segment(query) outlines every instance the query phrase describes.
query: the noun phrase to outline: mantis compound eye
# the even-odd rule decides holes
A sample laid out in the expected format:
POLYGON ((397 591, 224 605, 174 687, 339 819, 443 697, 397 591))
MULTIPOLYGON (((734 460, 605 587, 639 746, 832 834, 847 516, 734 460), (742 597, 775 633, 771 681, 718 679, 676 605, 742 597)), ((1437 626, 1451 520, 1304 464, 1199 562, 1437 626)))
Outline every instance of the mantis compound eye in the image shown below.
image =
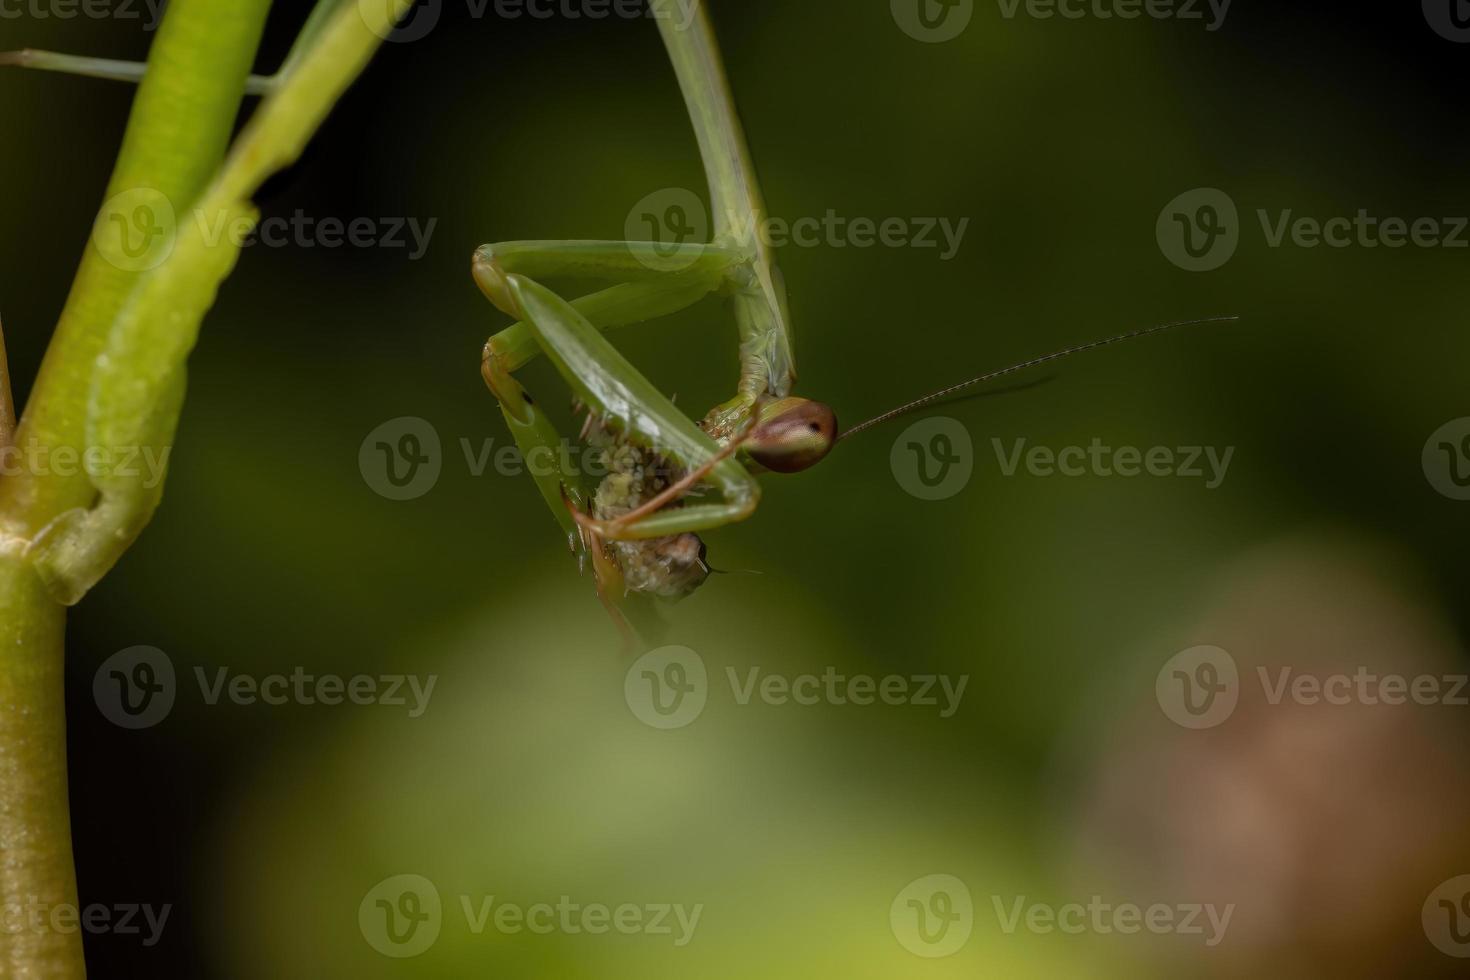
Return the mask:
POLYGON ((759 409, 756 424, 746 440, 744 448, 749 457, 766 469, 779 473, 794 473, 808 469, 827 456, 837 441, 837 421, 834 412, 828 405, 798 397, 789 397, 770 401, 759 409))

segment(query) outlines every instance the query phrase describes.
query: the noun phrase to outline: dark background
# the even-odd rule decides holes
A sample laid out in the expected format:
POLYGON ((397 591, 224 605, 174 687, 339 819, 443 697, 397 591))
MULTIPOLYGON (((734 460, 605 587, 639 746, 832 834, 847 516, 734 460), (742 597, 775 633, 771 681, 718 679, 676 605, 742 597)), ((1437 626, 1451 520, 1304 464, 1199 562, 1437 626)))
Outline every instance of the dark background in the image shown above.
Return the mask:
MULTIPOLYGON (((477 370, 480 344, 504 322, 471 284, 468 257, 483 241, 620 236, 631 205, 661 187, 703 188, 694 140, 651 22, 475 18, 449 0, 437 30, 418 43, 386 45, 298 164, 259 196, 265 215, 438 219, 429 251, 251 247, 204 326, 164 508, 124 562, 72 615, 68 640, 73 811, 82 903, 174 905, 159 946, 112 934, 86 938, 94 976, 282 977, 637 976, 1451 976, 1458 964, 1429 946, 1417 918, 1425 895, 1465 867, 1465 707, 1316 708, 1248 702, 1221 729, 1195 733, 1169 724, 1153 698, 1154 673, 1179 650, 1209 642, 1241 661, 1329 673, 1369 664, 1406 673, 1465 671, 1468 506, 1435 493, 1419 462, 1428 435, 1466 411, 1465 250, 1267 247, 1254 214, 1466 216, 1466 47, 1436 36, 1415 3, 1358 11, 1341 4, 1236 1, 1219 32, 1195 22, 1006 19, 985 0, 961 39, 927 46, 902 33, 882 0, 717 1, 715 18, 773 214, 970 218, 962 250, 786 248, 802 391, 853 422, 973 373, 1138 326, 1227 312, 1243 317, 1065 364, 1045 386, 945 407, 975 438, 976 476, 964 494, 933 504, 904 493, 888 463, 901 424, 861 438, 803 477, 770 478, 756 519, 707 536, 715 565, 763 574, 722 576, 673 612, 670 639, 699 650, 712 671, 970 674, 964 708, 950 720, 918 707, 738 707, 727 695, 681 733, 645 729, 624 706, 617 639, 527 479, 469 473, 459 440, 510 439, 477 370), (356 929, 357 902, 383 877, 423 873, 449 895, 707 904, 697 941, 680 951, 649 937, 469 935, 452 911, 436 948, 413 961, 378 957, 356 929), (991 894, 1064 904, 1092 896, 1239 904, 1227 941, 1214 950, 1186 938, 1004 934, 994 923, 991 894), (437 673, 435 700, 420 720, 388 708, 204 704, 191 672, 288 673, 298 665, 317 673, 437 673), (1003 476, 990 439, 1009 443, 1236 447, 1223 487, 1188 479, 1003 476), (976 934, 955 958, 914 959, 888 930, 888 902, 913 878, 957 874, 975 894, 976 934), (123 732, 96 710, 91 678, 108 655, 139 643, 166 650, 181 676, 179 704, 157 728, 123 732), (1153 228, 1165 203, 1195 186, 1227 190, 1243 216, 1241 249, 1221 270, 1189 274, 1164 259, 1153 228), (444 476, 425 498, 397 503, 374 494, 356 464, 366 434, 399 415, 426 418, 444 441, 444 476)), ((127 85, 11 71, 0 76, 0 302, 13 372, 24 395, 68 290, 127 119, 127 85)), ((617 339, 620 348, 695 415, 731 394, 734 329, 716 301, 617 339)), ((136 21, 0 20, 0 44, 141 59, 150 39, 136 21)), ((278 65, 306 7, 277 5, 259 67, 278 65)), ((560 406, 562 384, 543 362, 525 372, 530 389, 560 406)))

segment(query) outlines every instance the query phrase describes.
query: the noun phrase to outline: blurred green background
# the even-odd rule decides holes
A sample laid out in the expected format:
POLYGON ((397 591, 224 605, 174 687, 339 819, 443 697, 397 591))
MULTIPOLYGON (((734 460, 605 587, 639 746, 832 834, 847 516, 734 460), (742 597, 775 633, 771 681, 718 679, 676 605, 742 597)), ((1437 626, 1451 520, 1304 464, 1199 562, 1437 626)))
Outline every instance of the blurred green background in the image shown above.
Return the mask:
MULTIPOLYGON (((1269 705, 1251 679, 1258 664, 1315 672, 1464 673, 1469 510, 1426 480, 1420 450, 1442 424, 1470 413, 1458 364, 1470 354, 1464 250, 1269 247, 1255 215, 1447 217, 1470 214, 1464 80, 1470 49, 1435 35, 1416 3, 1355 13, 1330 2, 1237 2, 1219 31, 1190 20, 1008 17, 985 1, 957 40, 929 45, 904 34, 884 0, 714 0, 712 8, 773 215, 970 219, 958 256, 907 248, 787 248, 781 255, 797 327, 801 393, 830 402, 849 424, 971 374, 1134 327, 1226 312, 1243 317, 1065 363, 1045 386, 943 407, 973 435, 976 475, 961 495, 930 503, 904 492, 889 463, 902 424, 864 436, 803 477, 770 478, 756 519, 706 536, 720 576, 671 613, 668 640, 699 652, 712 677, 708 708, 690 727, 658 732, 628 710, 617 637, 527 478, 472 474, 461 445, 510 439, 477 370, 481 343, 504 322, 471 284, 468 258, 479 243, 526 238, 620 238, 633 203, 663 187, 704 190, 694 143, 655 28, 648 20, 504 19, 451 0, 425 39, 386 46, 299 164, 260 195, 265 215, 438 221, 421 260, 394 249, 250 248, 204 327, 164 508, 124 562, 73 614, 68 646, 73 800, 82 903, 173 905, 160 943, 112 933, 86 937, 93 975, 220 977, 792 977, 1453 976, 1460 966, 1426 938, 1420 906, 1440 883, 1467 871, 1465 707, 1269 705), (396 708, 206 704, 193 671, 436 675, 439 682, 422 718, 396 708), (1004 475, 991 440, 1034 444, 1235 447, 1226 480, 1004 475), (459 902, 556 903, 704 905, 694 941, 679 949, 666 937, 473 932, 459 902), (969 675, 962 707, 738 704, 724 669, 791 676, 832 666, 845 675, 969 675), (1088 902, 1235 904, 1226 938, 1005 931, 995 904, 1088 902), (1155 675, 1174 654, 1201 643, 1228 649, 1248 677, 1236 715, 1208 732, 1174 726, 1155 701, 1155 675), (92 677, 107 656, 140 643, 166 650, 181 679, 171 716, 143 732, 114 728, 92 702, 92 677), (1162 254, 1154 224, 1168 201, 1199 186, 1224 189, 1241 210, 1240 249, 1215 272, 1183 272, 1162 254), (414 959, 382 957, 359 930, 358 906, 379 882, 406 873, 433 881, 445 905, 438 942, 414 959), (358 468, 358 449, 371 430, 401 415, 427 419, 443 440, 442 477, 412 502, 379 497, 358 468), (925 959, 905 949, 889 908, 911 882, 938 873, 960 878, 974 900, 973 934, 952 957, 925 959)), ((16 72, 0 75, 0 310, 21 395, 28 389, 88 235, 126 119, 131 90, 111 83, 16 72)), ((735 335, 715 301, 616 339, 621 349, 696 416, 732 393, 735 335)), ((0 44, 139 59, 150 39, 139 20, 0 19, 0 44)), ((278 65, 306 5, 277 5, 260 68, 278 65)), ((531 391, 560 406, 564 386, 543 362, 525 372, 531 391)))

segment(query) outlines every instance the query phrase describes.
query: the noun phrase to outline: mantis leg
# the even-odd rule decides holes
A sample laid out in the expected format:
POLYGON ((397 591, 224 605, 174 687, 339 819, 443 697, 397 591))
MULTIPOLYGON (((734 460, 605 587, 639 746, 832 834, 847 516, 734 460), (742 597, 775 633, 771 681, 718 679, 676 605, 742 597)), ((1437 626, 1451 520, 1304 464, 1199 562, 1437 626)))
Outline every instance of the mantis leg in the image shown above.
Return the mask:
MULTIPOLYGON (((690 470, 708 466, 707 479, 719 489, 724 500, 651 514, 612 529, 607 540, 642 540, 710 529, 747 518, 759 501, 759 486, 747 470, 682 413, 617 351, 592 323, 570 303, 528 277, 501 269, 486 269, 484 261, 476 261, 476 277, 485 293, 510 315, 519 316, 536 345, 552 360, 579 400, 620 429, 629 440, 653 450, 690 470)), ((498 356, 487 357, 485 375, 515 432, 540 414, 498 356)))
MULTIPOLYGON (((685 309, 717 288, 726 269, 739 262, 737 253, 712 247, 610 242, 516 242, 481 247, 474 256, 475 279, 489 299, 511 315, 519 315, 504 279, 511 272, 530 271, 538 275, 630 280, 577 301, 580 309, 603 329, 648 320, 685 309)), ((563 485, 578 508, 584 504, 580 486, 561 449, 565 443, 535 401, 512 375, 540 352, 535 335, 527 324, 519 323, 497 334, 486 344, 481 373, 498 400, 507 423, 543 497, 576 550, 580 536, 563 497, 563 485), (537 462, 551 457, 562 464, 556 470, 537 462)))
MULTIPOLYGON (((595 241, 545 241, 541 242, 510 242, 480 247, 474 258, 474 277, 488 298, 503 311, 516 317, 513 298, 505 290, 504 275, 513 273, 537 280, 561 277, 612 280, 620 284, 573 301, 572 306, 595 326, 602 330, 639 323, 681 311, 720 288, 746 258, 737 250, 717 245, 595 241)), ((485 356, 499 358, 506 372, 518 370, 541 352, 531 329, 519 322, 495 335, 487 345, 485 356)))

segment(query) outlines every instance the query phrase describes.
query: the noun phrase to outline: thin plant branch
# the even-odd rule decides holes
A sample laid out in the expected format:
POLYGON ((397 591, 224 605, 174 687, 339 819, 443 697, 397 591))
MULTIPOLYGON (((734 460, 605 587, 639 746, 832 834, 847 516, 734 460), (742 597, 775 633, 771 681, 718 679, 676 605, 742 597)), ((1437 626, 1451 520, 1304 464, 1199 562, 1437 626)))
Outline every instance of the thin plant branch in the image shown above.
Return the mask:
POLYGON ((0 449, 9 448, 13 443, 16 421, 13 394, 8 367, 7 353, 2 320, 0 320, 0 449))

